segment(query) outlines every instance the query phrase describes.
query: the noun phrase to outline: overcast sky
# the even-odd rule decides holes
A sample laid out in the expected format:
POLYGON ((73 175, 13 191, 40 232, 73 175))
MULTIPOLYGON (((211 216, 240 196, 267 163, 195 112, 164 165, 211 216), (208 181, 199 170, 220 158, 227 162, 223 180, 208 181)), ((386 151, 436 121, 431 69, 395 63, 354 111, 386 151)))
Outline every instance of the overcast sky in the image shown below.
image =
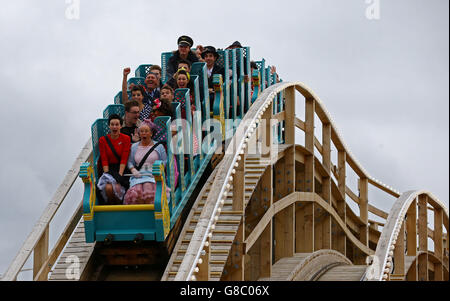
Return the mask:
MULTIPOLYGON (((4 273, 90 135, 90 127, 121 88, 123 67, 136 68, 143 63, 160 64, 160 53, 175 49, 178 36, 186 34, 194 38, 194 43, 224 48, 236 40, 251 47, 251 55, 254 60, 265 58, 269 65, 275 65, 284 81, 301 81, 310 87, 321 99, 332 116, 346 143, 368 173, 400 191, 426 188, 448 205, 449 199, 449 84, 449 0, 379 0, 379 14, 366 14, 370 4, 364 0, 220 1, 159 1, 79 0, 79 13, 67 9, 77 1, 53 0, 0 0, 0 82, 1 92, 0 131, 2 167, 0 173, 0 227, 0 274, 4 273)), ((70 216, 82 196, 82 182, 78 178, 62 212, 70 216)), ((63 213, 51 227, 50 240, 54 241, 67 220, 63 213)), ((388 212, 394 199, 381 197, 372 202, 388 212)))

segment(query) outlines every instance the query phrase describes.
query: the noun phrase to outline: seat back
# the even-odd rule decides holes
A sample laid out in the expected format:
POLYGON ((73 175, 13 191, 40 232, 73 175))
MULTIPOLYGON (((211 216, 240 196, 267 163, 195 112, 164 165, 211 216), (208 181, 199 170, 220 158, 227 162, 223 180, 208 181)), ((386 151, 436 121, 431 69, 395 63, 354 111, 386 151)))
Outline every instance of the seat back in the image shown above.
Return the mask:
POLYGON ((135 71, 135 77, 140 77, 145 79, 150 72, 150 68, 154 65, 150 64, 141 64, 135 71))
POLYGON ((93 150, 93 156, 94 172, 96 180, 98 180, 98 175, 97 171, 98 167, 98 161, 100 156, 99 147, 99 141, 100 137, 107 135, 110 131, 107 118, 101 118, 99 119, 98 119, 92 124, 91 129, 92 142, 93 150))
MULTIPOLYGON (((121 91, 119 92, 118 92, 114 98, 114 104, 123 104, 122 93, 122 91, 121 91)), ((131 99, 132 95, 132 92, 131 91, 127 91, 128 99, 131 99)))
POLYGON ((265 74, 266 76, 265 69, 265 59, 260 60, 262 61, 255 61, 256 64, 258 68, 258 72, 260 73, 260 86, 262 92, 266 87, 266 81, 265 74))
POLYGON ((201 105, 202 117, 202 124, 208 119, 210 118, 210 114, 211 110, 209 101, 208 80, 206 67, 206 63, 202 62, 195 62, 191 67, 191 75, 198 75, 199 92, 201 105))
POLYGON ((161 79, 163 84, 167 82, 168 78, 167 74, 168 64, 169 59, 173 56, 173 52, 165 52, 161 54, 161 66, 162 70, 161 79))
POLYGON ((128 79, 127 84, 128 84, 127 89, 128 91, 131 84, 137 85, 140 85, 145 86, 145 77, 135 77, 128 79))
POLYGON ((108 119, 110 115, 117 114, 123 119, 125 114, 125 109, 124 105, 120 104, 111 104, 113 105, 108 105, 103 112, 103 118, 108 119))

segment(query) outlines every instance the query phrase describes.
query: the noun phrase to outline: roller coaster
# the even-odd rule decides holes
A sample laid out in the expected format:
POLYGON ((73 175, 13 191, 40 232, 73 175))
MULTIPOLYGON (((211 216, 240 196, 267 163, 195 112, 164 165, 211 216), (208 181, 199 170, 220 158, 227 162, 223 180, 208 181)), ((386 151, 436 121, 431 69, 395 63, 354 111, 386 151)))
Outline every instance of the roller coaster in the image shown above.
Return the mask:
MULTIPOLYGON (((250 47, 219 51, 218 64, 231 71, 231 76, 214 75, 214 106, 210 109, 206 63, 194 63, 190 72, 194 89, 176 89, 173 103, 176 119, 164 115, 154 120, 158 127, 157 140, 166 143, 168 162, 157 161, 151 169, 157 185, 154 205, 100 205, 96 199, 97 164, 99 156, 98 139, 108 133, 107 118, 112 114, 124 115, 121 92, 114 97, 114 101, 91 126, 92 136, 86 143, 40 218, 3 276, 2 281, 14 281, 33 253, 33 279, 37 281, 109 280, 222 281, 449 281, 448 208, 429 191, 413 190, 401 193, 372 177, 350 151, 325 105, 315 93, 303 83, 279 81, 264 59, 256 61, 257 69, 250 68, 250 47), (49 245, 50 225, 77 178, 83 180, 84 192, 81 201, 51 250, 49 245), (369 197, 369 188, 392 198, 391 210, 386 212, 374 206, 369 197), (359 188, 355 192, 349 187, 348 176, 351 172, 357 175, 359 188), (193 136, 202 137, 201 150, 196 156, 192 150, 193 136), (299 107, 304 108, 304 121, 294 114, 299 107), (296 145, 296 132, 304 136, 304 143, 296 145), (178 164, 179 178, 175 187, 174 164, 178 164), (181 110, 186 110, 186 121, 181 119, 181 110), (316 136, 317 128, 321 128, 321 136, 316 136), (166 186, 171 188, 169 196, 165 192, 166 186), (195 105, 196 111, 191 113, 191 104, 195 105)), ((142 84, 151 64, 138 66, 128 84, 142 84)), ((162 81, 167 82, 167 63, 173 52, 166 52, 161 55, 162 81)))

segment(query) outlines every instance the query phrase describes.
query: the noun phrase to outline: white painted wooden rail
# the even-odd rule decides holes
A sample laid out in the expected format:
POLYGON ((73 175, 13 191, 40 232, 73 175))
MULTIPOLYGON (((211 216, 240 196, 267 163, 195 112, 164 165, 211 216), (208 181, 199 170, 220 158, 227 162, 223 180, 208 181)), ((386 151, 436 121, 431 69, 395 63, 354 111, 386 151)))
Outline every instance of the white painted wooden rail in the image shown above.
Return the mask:
MULTIPOLYGON (((425 190, 419 190, 415 191, 407 191, 400 196, 394 204, 390 211, 389 216, 381 234, 374 256, 377 260, 372 264, 376 265, 371 267, 366 276, 365 280, 373 280, 378 281, 387 280, 390 273, 392 260, 397 241, 399 239, 404 239, 404 237, 399 235, 401 231, 404 220, 408 210, 412 206, 416 206, 414 202, 418 197, 423 195, 426 196, 435 209, 442 209, 444 214, 443 218, 444 226, 446 224, 448 228, 449 216, 448 208, 430 192, 425 190)), ((428 227, 425 221, 425 228, 428 233, 428 227)), ((430 236, 426 232, 425 237, 430 236)), ((404 256, 404 250, 401 251, 404 256)), ((414 219, 414 227, 416 221, 414 219)), ((417 236, 415 232, 413 236, 417 236)), ((414 210, 414 215, 416 214, 414 210)), ((433 239, 435 238, 433 234, 433 239)))
POLYGON ((225 154, 222 165, 217 174, 216 179, 207 198, 205 207, 201 214, 200 218, 176 277, 176 281, 196 280, 194 274, 198 269, 198 265, 202 262, 201 258, 204 248, 209 246, 208 238, 210 236, 218 214, 220 214, 220 209, 233 182, 233 175, 250 138, 261 121, 264 113, 269 107, 278 93, 288 88, 293 87, 307 99, 314 99, 316 102, 316 112, 322 121, 327 120, 325 121, 331 125, 332 133, 337 137, 334 139, 340 143, 341 148, 345 149, 347 155, 346 159, 360 177, 366 178, 368 182, 395 197, 399 197, 400 193, 396 190, 371 177, 354 157, 345 143, 333 120, 320 99, 304 84, 300 82, 285 82, 276 84, 265 89, 258 98, 247 113, 237 129, 225 154))

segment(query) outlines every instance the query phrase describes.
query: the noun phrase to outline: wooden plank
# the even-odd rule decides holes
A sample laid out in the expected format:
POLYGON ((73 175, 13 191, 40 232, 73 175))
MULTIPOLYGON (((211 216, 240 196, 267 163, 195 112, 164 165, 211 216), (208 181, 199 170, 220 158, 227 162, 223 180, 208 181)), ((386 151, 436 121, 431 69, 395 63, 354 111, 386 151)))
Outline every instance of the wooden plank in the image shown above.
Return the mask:
POLYGON ((327 123, 329 124, 323 124, 322 127, 322 142, 323 146, 322 159, 323 165, 327 172, 330 174, 331 168, 331 124, 327 123))
MULTIPOLYGON (((224 268, 227 272, 222 274, 221 280, 226 281, 244 281, 244 260, 245 250, 243 249, 243 245, 245 233, 244 229, 245 221, 245 215, 244 215, 239 226, 238 230, 233 232, 235 239, 230 251, 227 262, 224 268)), ((244 154, 236 169, 235 167, 236 172, 233 179, 234 183, 233 196, 233 204, 232 209, 236 211, 241 211, 245 210, 245 190, 244 188, 248 181, 245 178, 246 162, 246 154, 244 154)))
POLYGON ((369 184, 370 184, 383 191, 387 193, 396 198, 400 197, 400 195, 392 190, 376 182, 370 178, 369 180, 369 184))
POLYGON ((252 246, 251 248, 247 250, 246 255, 244 269, 244 275, 245 281, 254 281, 260 278, 259 266, 260 258, 260 240, 257 240, 252 246))
POLYGON ((285 165, 286 169, 284 170, 286 182, 285 185, 286 190, 285 191, 283 197, 295 191, 296 175, 295 166, 296 168, 295 153, 295 144, 285 150, 285 165))
POLYGON ((305 103, 305 148, 313 154, 314 152, 314 122, 315 104, 315 100, 312 98, 306 98, 305 103))
POLYGON ((313 203, 309 204, 305 204, 304 207, 305 207, 303 212, 304 216, 304 238, 303 247, 301 250, 302 253, 310 253, 314 252, 314 218, 314 211, 315 205, 316 204, 313 203))
MULTIPOLYGON (((423 194, 418 196, 418 225, 419 247, 419 252, 427 252, 428 248, 428 217, 427 210, 428 212, 427 196, 423 194)), ((428 281, 428 257, 426 253, 419 256, 418 261, 418 273, 419 281, 428 281)))
POLYGON ((406 227, 407 239, 407 256, 416 256, 417 254, 417 209, 416 211, 417 205, 417 200, 414 200, 408 209, 407 214, 407 223, 406 227))
MULTIPOLYGON (((244 244, 246 252, 249 255, 247 261, 245 262, 244 275, 245 280, 255 280, 261 277, 259 275, 270 275, 271 269, 272 251, 272 214, 269 214, 271 219, 264 220, 273 204, 273 168, 269 166, 262 175, 259 182, 258 197, 259 200, 264 200, 264 204, 266 204, 268 209, 263 211, 266 212, 257 225, 253 229, 251 233, 247 234, 246 239, 244 244)), ((250 221, 246 220, 246 224, 250 221)))
MULTIPOLYGON (((323 166, 328 175, 322 178, 322 197, 327 203, 332 204, 331 199, 331 135, 331 123, 323 123, 322 128, 322 138, 323 150, 322 154, 323 166)), ((322 249, 332 249, 332 222, 330 213, 325 215, 323 222, 322 229, 322 233, 319 234, 322 236, 322 249)))
POLYGON ((222 277, 221 281, 244 281, 244 262, 245 256, 244 233, 244 223, 242 222, 236 234, 235 239, 232 246, 229 254, 226 268, 228 273, 222 277))
POLYGON ((238 168, 235 168, 236 172, 233 177, 233 211, 243 211, 245 207, 245 178, 246 164, 245 162, 246 154, 243 154, 241 159, 238 164, 238 168))
POLYGON ((332 206, 331 206, 316 194, 300 192, 296 192, 275 203, 273 207, 269 208, 253 232, 248 237, 246 240, 247 250, 252 247, 256 238, 260 236, 263 230, 269 223, 274 215, 295 202, 299 202, 296 207, 296 253, 309 253, 313 252, 314 242, 314 233, 313 229, 314 219, 314 210, 313 206, 308 206, 315 203, 332 215, 339 227, 343 229, 345 235, 349 237, 350 241, 365 253, 368 255, 375 253, 373 251, 361 243, 351 232, 342 221, 332 206), (300 252, 297 250, 304 250, 312 250, 308 252, 300 252))
POLYGON ((405 270, 405 223, 403 222, 398 236, 397 239, 394 251, 394 259, 395 265, 394 274, 397 274, 404 275, 406 271, 405 270))
POLYGON ((274 248, 275 256, 275 262, 282 258, 287 257, 292 257, 295 252, 294 248, 295 246, 295 241, 294 234, 295 236, 294 209, 294 204, 292 204, 277 214, 276 214, 274 218, 275 226, 275 244, 274 248))
POLYGON ((259 249, 260 257, 260 273, 259 277, 271 277, 272 271, 272 252, 273 248, 272 243, 272 222, 269 223, 259 238, 260 242, 260 251, 259 249))
POLYGON ((39 240, 34 249, 33 272, 33 278, 37 278, 36 277, 42 266, 44 269, 44 272, 41 277, 40 277, 36 280, 47 280, 47 275, 50 270, 48 266, 44 267, 43 266, 43 264, 47 261, 48 257, 49 241, 49 226, 47 223, 47 226, 44 232, 39 240))
POLYGON ((384 211, 373 206, 369 204, 368 209, 369 207, 369 212, 373 213, 373 214, 382 218, 387 219, 388 217, 388 213, 384 212, 384 211))
POLYGON ((341 192, 342 196, 346 196, 346 152, 344 151, 339 151, 338 154, 338 188, 341 192))
MULTIPOLYGON (((346 190, 346 152, 342 150, 338 150, 338 165, 337 169, 338 173, 337 179, 338 183, 338 189, 341 193, 337 197, 337 212, 339 216, 345 225, 347 224, 347 205, 345 200, 346 190)), ((344 229, 341 227, 336 227, 336 240, 337 238, 336 246, 336 250, 347 256, 347 239, 344 229)), ((337 148, 336 141, 333 141, 335 144, 337 148)))
POLYGON ((301 120, 297 118, 295 118, 295 126, 300 129, 304 131, 305 131, 306 126, 305 125, 304 121, 301 120))
POLYGON ((261 122, 259 127, 260 127, 262 138, 262 157, 265 158, 271 158, 272 154, 273 142, 273 127, 276 123, 276 120, 273 119, 273 105, 271 104, 266 110, 263 114, 261 122))
POLYGON ((318 152, 322 155, 323 153, 323 147, 319 141, 315 136, 314 138, 314 145, 318 152))
POLYGON ((332 249, 337 251, 346 256, 346 236, 344 231, 335 220, 332 220, 332 240, 331 238, 332 244, 332 249))
POLYGON ((433 233, 434 249, 434 254, 440 262, 435 264, 435 268, 434 279, 436 281, 444 281, 444 271, 442 263, 444 259, 443 254, 444 254, 443 241, 443 212, 442 208, 438 208, 434 210, 434 229, 433 233))
POLYGON ((345 234, 349 239, 349 241, 355 245, 355 248, 359 249, 364 253, 367 255, 374 254, 374 251, 369 248, 363 244, 352 234, 350 230, 342 221, 333 207, 322 199, 318 194, 314 194, 314 202, 316 205, 321 207, 331 214, 332 216, 337 222, 341 228, 345 230, 345 234))
POLYGON ((295 209, 295 233, 296 237, 295 242, 295 249, 296 253, 305 253, 306 246, 305 245, 305 227, 304 229, 305 221, 305 208, 303 204, 301 203, 297 203, 295 209))
POLYGON ((284 112, 286 112, 285 118, 286 122, 285 131, 285 143, 295 145, 295 104, 296 106, 295 99, 295 89, 293 86, 288 88, 285 91, 285 97, 286 101, 285 102, 286 107, 284 112))
POLYGON ((321 210, 322 209, 317 206, 315 206, 314 216, 315 214, 314 223, 314 251, 317 251, 323 248, 322 245, 323 235, 323 222, 319 222, 317 219, 318 214, 321 210))
POLYGON ((273 119, 275 119, 278 121, 276 122, 281 122, 285 120, 286 116, 286 112, 284 111, 280 112, 279 112, 273 115, 273 119))
POLYGON ((332 131, 332 141, 338 151, 345 151, 345 148, 338 135, 335 128, 333 126, 332 131))
MULTIPOLYGON (((295 252, 295 205, 292 204, 277 214, 275 216, 275 239, 276 243, 275 248, 275 261, 279 260, 280 258, 293 256, 295 252)), ((295 191, 295 144, 285 150, 285 156, 276 167, 275 170, 282 171, 279 178, 277 174, 276 183, 276 195, 274 199, 276 201, 289 195, 295 191)))
POLYGON ((203 250, 205 251, 203 255, 200 257, 201 261, 202 262, 198 265, 199 271, 195 275, 198 281, 206 281, 210 280, 210 266, 211 246, 211 242, 209 238, 207 240, 208 244, 204 246, 203 250))
POLYGON ((315 163, 314 156, 308 155, 309 156, 305 156, 305 191, 308 192, 314 193, 315 191, 315 163))
MULTIPOLYGON (((266 212, 252 232, 248 235, 245 242, 247 251, 253 246, 253 245, 274 216, 291 205, 300 200, 303 201, 312 202, 314 201, 313 194, 307 193, 296 192, 292 193, 281 200, 273 204, 273 206, 269 207, 266 212)), ((302 225, 303 224, 295 223, 298 225, 302 225)))
POLYGON ((360 198, 359 196, 360 204, 360 217, 364 224, 364 225, 360 227, 360 241, 367 246, 369 245, 368 232, 368 179, 366 178, 362 178, 359 182, 360 198))
POLYGON ((331 231, 332 222, 331 215, 327 213, 326 214, 322 223, 323 223, 322 230, 322 249, 331 249, 332 247, 332 240, 331 242, 332 236, 332 229, 331 231))

